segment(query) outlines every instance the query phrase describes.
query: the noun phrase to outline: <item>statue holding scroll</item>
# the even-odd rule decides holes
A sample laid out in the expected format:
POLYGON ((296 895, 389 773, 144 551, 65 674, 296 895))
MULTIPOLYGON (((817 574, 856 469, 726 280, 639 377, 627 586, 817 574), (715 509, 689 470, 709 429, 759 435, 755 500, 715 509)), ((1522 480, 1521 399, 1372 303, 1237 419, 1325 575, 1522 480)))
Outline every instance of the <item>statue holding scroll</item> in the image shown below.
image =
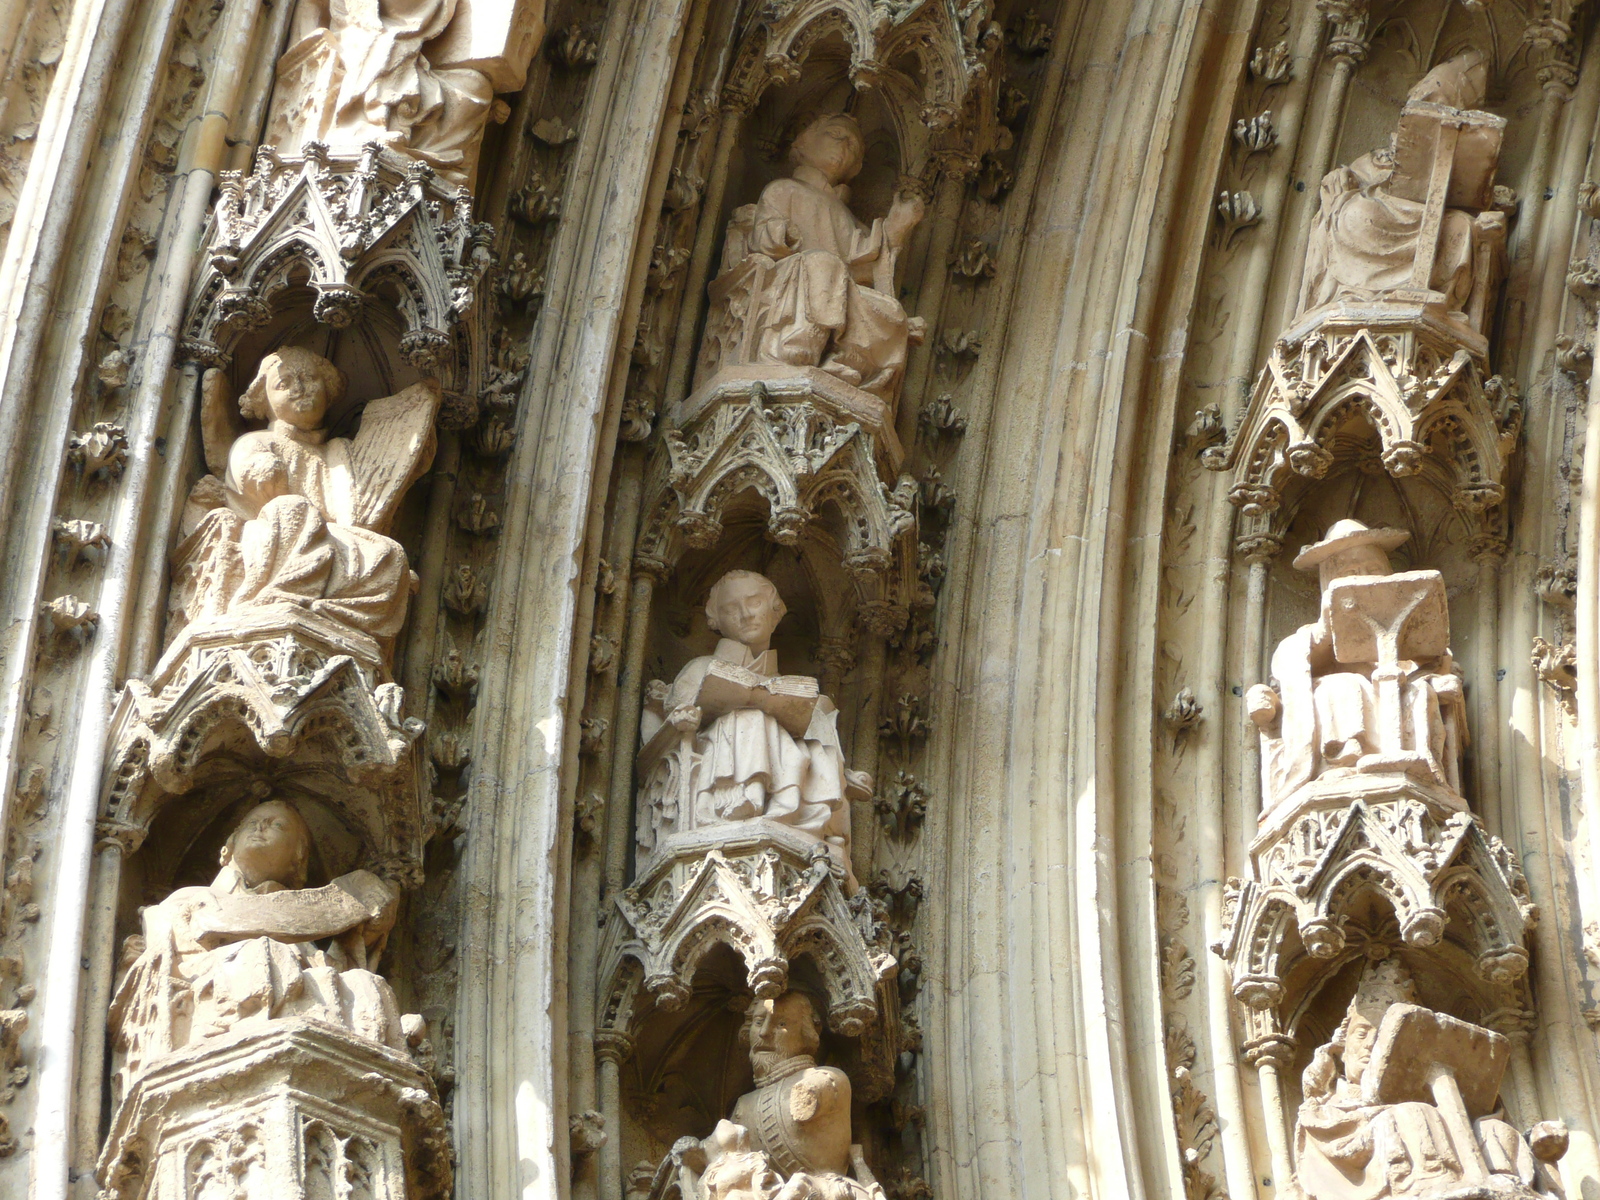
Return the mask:
POLYGON ((664 822, 687 828, 761 818, 792 827, 827 845, 836 860, 849 872, 850 830, 849 800, 871 796, 870 778, 846 769, 837 727, 838 710, 812 677, 780 675, 770 640, 787 609, 772 582, 758 573, 737 570, 726 573, 712 588, 705 608, 709 628, 722 635, 713 654, 693 659, 645 709, 641 728, 643 799, 653 811, 639 822, 642 848, 648 850, 664 822), (683 770, 675 773, 690 812, 682 814, 668 784, 655 783, 650 766, 674 741, 688 737, 693 749, 683 770))
POLYGON ((866 1166, 860 1146, 851 1143, 851 1081, 839 1068, 818 1066, 815 1059, 820 1043, 820 1022, 815 1005, 803 992, 789 991, 776 1000, 756 1000, 750 1013, 750 1056, 756 1087, 736 1101, 731 1118, 720 1121, 711 1136, 697 1143, 688 1138, 675 1149, 675 1156, 698 1177, 698 1195, 703 1200, 880 1200, 884 1194, 866 1166))
POLYGON ((1293 564, 1300 570, 1318 570, 1321 596, 1319 618, 1278 643, 1271 660, 1272 685, 1254 684, 1246 696, 1247 712, 1261 732, 1263 814, 1312 780, 1335 773, 1402 772, 1460 794, 1460 756, 1468 738, 1462 684, 1449 648, 1448 610, 1442 576, 1436 571, 1392 572, 1387 554, 1410 536, 1404 530, 1370 529, 1357 520, 1337 521, 1322 541, 1305 548, 1293 564))
POLYGON ((1493 185, 1505 120, 1475 109, 1484 101, 1488 69, 1483 53, 1471 49, 1438 66, 1411 90, 1391 146, 1334 169, 1321 181, 1321 203, 1308 245, 1301 309, 1304 313, 1335 300, 1369 301, 1402 292, 1442 295, 1446 310, 1457 313, 1480 331, 1506 237, 1505 214, 1493 209, 1493 185))
POLYGON ((855 119, 845 113, 817 117, 798 134, 791 148, 792 176, 769 183, 755 205, 738 209, 730 223, 722 273, 709 285, 713 308, 706 335, 706 373, 723 365, 762 363, 814 366, 890 402, 897 398, 910 338, 921 336, 923 322, 910 320, 896 297, 895 274, 898 259, 925 210, 922 200, 913 194, 897 196, 886 216, 864 226, 847 207, 848 183, 861 171, 865 144, 855 119))
POLYGON ((143 938, 130 938, 127 949, 137 953, 118 988, 109 1014, 121 1088, 168 1055, 235 1031, 294 1016, 331 1024, 403 1052, 406 1042, 395 998, 387 982, 373 972, 397 913, 398 893, 393 885, 362 869, 345 875, 320 888, 305 887, 313 840, 308 827, 294 806, 271 800, 252 809, 231 834, 221 854, 221 869, 209 887, 181 887, 160 903, 142 910, 143 938))
POLYGON ((192 488, 181 526, 182 540, 174 553, 170 637, 187 623, 239 620, 258 613, 301 611, 320 616, 357 640, 369 640, 373 656, 384 658, 403 623, 415 580, 403 548, 387 532, 406 489, 431 465, 435 444, 433 422, 442 398, 436 381, 428 380, 367 405, 354 438, 329 437, 325 424, 330 409, 341 402, 347 385, 343 373, 320 354, 289 346, 265 357, 237 409, 244 418, 267 421, 264 429, 240 433, 231 415, 227 382, 220 371, 208 371, 202 385, 202 430, 208 474, 192 488))
POLYGON ((1550 1165, 1566 1148, 1559 1129, 1537 1128, 1539 1157, 1498 1109, 1498 1092, 1511 1048, 1503 1035, 1414 1004, 1414 986, 1402 963, 1391 957, 1367 965, 1343 1021, 1329 1042, 1317 1050, 1305 1072, 1295 1134, 1298 1181, 1311 1200, 1372 1200, 1453 1193, 1475 1186, 1509 1197, 1559 1188, 1550 1165))

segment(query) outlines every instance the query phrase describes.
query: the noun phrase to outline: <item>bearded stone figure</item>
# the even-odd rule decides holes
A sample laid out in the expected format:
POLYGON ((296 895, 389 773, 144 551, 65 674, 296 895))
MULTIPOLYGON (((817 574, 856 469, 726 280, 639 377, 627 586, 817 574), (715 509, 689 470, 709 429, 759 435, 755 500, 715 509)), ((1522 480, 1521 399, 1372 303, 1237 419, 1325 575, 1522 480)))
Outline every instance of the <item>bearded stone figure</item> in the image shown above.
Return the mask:
POLYGON ((1311 1200, 1380 1200, 1384 1197, 1450 1195, 1528 1196, 1560 1187, 1550 1166, 1565 1151, 1565 1131, 1554 1121, 1534 1126, 1535 1151, 1498 1109, 1498 1090, 1509 1052, 1507 1040, 1490 1030, 1414 1005, 1414 985, 1404 966, 1392 957, 1367 965, 1341 1024, 1329 1042, 1318 1049, 1305 1072, 1295 1134, 1298 1180, 1311 1200))
POLYGON ((227 383, 220 371, 208 371, 203 384, 202 429, 208 474, 192 489, 181 525, 182 540, 174 554, 170 638, 188 623, 227 626, 305 611, 330 623, 371 661, 385 661, 416 584, 403 548, 387 532, 405 491, 431 464, 435 446, 433 423, 441 398, 437 383, 428 380, 367 405, 354 438, 329 437, 324 420, 345 395, 346 378, 330 361, 308 350, 288 346, 265 357, 237 409, 247 419, 266 420, 266 428, 238 434, 230 412, 227 383))
POLYGON ((321 888, 305 887, 312 848, 311 831, 294 806, 270 800, 252 809, 234 830, 221 853, 221 869, 209 887, 184 887, 142 912, 143 937, 129 939, 123 953, 137 952, 119 985, 109 1014, 120 1094, 146 1072, 174 1053, 244 1030, 263 1029, 284 1018, 299 1018, 330 1024, 403 1053, 406 1043, 395 998, 387 982, 373 971, 397 914, 398 892, 392 885, 363 869, 343 875, 321 888))
POLYGON ((462 6, 457 0, 300 0, 295 12, 289 48, 281 60, 266 141, 285 153, 298 150, 309 140, 352 152, 375 140, 431 164, 451 183, 468 185, 476 163, 478 145, 494 98, 490 77, 474 67, 431 61, 424 48, 444 34, 462 6))
POLYGON ((1506 230, 1505 214, 1489 209, 1503 123, 1499 118, 1473 111, 1484 102, 1488 70, 1484 54, 1474 48, 1438 66, 1412 89, 1391 146, 1334 169, 1322 181, 1320 206, 1308 245, 1301 309, 1304 313, 1335 300, 1369 301, 1409 287, 1443 293, 1447 310, 1458 313, 1468 309, 1476 289, 1486 288, 1493 259, 1502 252, 1506 230), (1434 159, 1443 138, 1449 159, 1440 225, 1423 228, 1430 186, 1435 186, 1434 159), (1431 269, 1420 279, 1413 268, 1422 254, 1432 254, 1431 269), (1467 118, 1458 129, 1450 124, 1467 118))
POLYGON ((1460 756, 1468 738, 1461 678, 1449 649, 1448 613, 1442 576, 1436 571, 1392 572, 1387 553, 1410 537, 1404 530, 1369 528, 1354 519, 1336 521, 1322 541, 1305 548, 1294 562, 1296 569, 1319 571, 1320 605, 1318 621, 1301 627, 1278 644, 1271 659, 1272 685, 1254 684, 1246 695, 1247 712, 1261 733, 1263 816, 1315 779, 1400 772, 1460 795, 1460 756))
POLYGON ((810 997, 792 990, 773 1000, 757 1000, 751 1010, 750 1053, 756 1087, 736 1101, 731 1118, 720 1121, 712 1134, 682 1156, 685 1162, 700 1172, 700 1196, 705 1200, 881 1200, 884 1193, 866 1167, 859 1146, 851 1144, 851 1082, 842 1070, 816 1065, 815 1057, 820 1045, 820 1020, 810 997))
MULTIPOLYGON (((824 844, 847 873, 847 887, 855 890, 850 870, 850 800, 871 796, 871 777, 846 769, 837 727, 838 710, 812 677, 780 675, 770 638, 787 609, 772 582, 759 573, 737 570, 726 573, 712 588, 705 609, 709 628, 722 635, 713 654, 693 659, 679 673, 661 703, 646 708, 641 729, 646 756, 653 751, 652 742, 670 738, 674 732, 693 735, 693 763, 686 780, 694 827, 761 818, 795 828, 824 844)), ((646 784, 646 804, 655 803, 657 820, 673 802, 666 796, 652 798, 646 784)))
POLYGON ((723 272, 709 285, 713 308, 708 324, 703 376, 723 366, 763 363, 817 367, 847 383, 894 403, 904 371, 908 338, 921 338, 923 322, 909 319, 894 293, 897 260, 924 211, 923 201, 913 194, 898 195, 886 216, 864 226, 847 206, 848 184, 863 168, 864 140, 855 119, 845 113, 817 117, 795 138, 790 151, 792 177, 769 183, 755 205, 736 210, 728 232, 723 272))

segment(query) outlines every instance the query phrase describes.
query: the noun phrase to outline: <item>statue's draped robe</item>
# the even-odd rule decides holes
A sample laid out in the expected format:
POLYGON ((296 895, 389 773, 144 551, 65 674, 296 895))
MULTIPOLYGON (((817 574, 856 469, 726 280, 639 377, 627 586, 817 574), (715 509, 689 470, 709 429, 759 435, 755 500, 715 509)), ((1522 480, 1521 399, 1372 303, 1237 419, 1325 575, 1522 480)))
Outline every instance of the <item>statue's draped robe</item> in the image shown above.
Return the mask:
POLYGON ((350 957, 339 938, 364 938, 364 927, 375 924, 386 933, 397 895, 392 886, 361 870, 319 889, 289 890, 271 882, 251 891, 229 866, 211 887, 183 887, 142 912, 144 948, 119 983, 109 1019, 118 1061, 117 1079, 124 1087, 164 1057, 224 1033, 289 1017, 301 1017, 335 1025, 400 1051, 405 1048, 396 999, 386 980, 366 969, 349 967, 350 957), (315 943, 333 939, 324 950, 315 943))
MULTIPOLYGON (((1388 187, 1394 173, 1368 153, 1347 166, 1337 166, 1325 176, 1320 185, 1321 202, 1307 250, 1306 281, 1302 312, 1337 299, 1366 300, 1408 286, 1418 251, 1424 204, 1391 194, 1388 187)), ((1448 310, 1464 311, 1473 287, 1474 215, 1461 209, 1445 209, 1429 286, 1445 295, 1448 310)))
MULTIPOLYGON (((802 738, 793 736, 773 716, 755 709, 742 709, 715 716, 707 716, 697 736, 692 793, 697 824, 762 818, 786 824, 841 847, 848 854, 849 810, 845 795, 844 758, 837 730, 837 710, 826 696, 820 698, 808 729, 802 738)), ((694 704, 709 665, 714 659, 732 663, 767 678, 778 675, 775 650, 753 657, 746 646, 732 639, 722 638, 713 655, 694 659, 677 675, 668 697, 666 712, 694 704)))
MULTIPOLYGON (((1301 626, 1277 645, 1271 659, 1271 673, 1281 700, 1278 735, 1263 740, 1267 794, 1281 800, 1328 768, 1353 766, 1359 754, 1379 753, 1377 701, 1370 665, 1336 663, 1326 621, 1301 626)), ((1400 685, 1405 748, 1423 754, 1437 782, 1459 792, 1459 760, 1466 729, 1460 683, 1448 653, 1438 661, 1418 665, 1400 685)))
MULTIPOLYGON (((1466 1178, 1443 1116, 1434 1105, 1418 1102, 1385 1105, 1364 1103, 1358 1086, 1340 1078, 1331 1096, 1309 1099, 1300 1106, 1296 1130, 1296 1175, 1310 1200, 1378 1200, 1442 1192, 1465 1186, 1466 1178)), ((1486 1116, 1473 1123, 1491 1173, 1513 1176, 1529 1187, 1536 1178, 1536 1163, 1517 1131, 1501 1119, 1486 1116)))
POLYGON ((837 193, 797 179, 779 179, 767 185, 756 205, 749 234, 748 257, 732 269, 755 275, 750 319, 759 325, 758 361, 822 367, 850 383, 884 395, 894 395, 905 366, 908 317, 896 297, 878 289, 889 252, 881 219, 864 227, 837 193))
POLYGON ((385 533, 404 490, 431 464, 435 442, 432 425, 438 393, 421 385, 368 405, 355 439, 333 438, 320 442, 269 429, 242 434, 230 448, 225 481, 208 475, 195 486, 185 513, 183 539, 174 554, 173 606, 182 617, 168 627, 175 634, 183 623, 227 615, 237 617, 246 609, 288 605, 317 613, 386 645, 403 626, 413 579, 402 546, 385 533))

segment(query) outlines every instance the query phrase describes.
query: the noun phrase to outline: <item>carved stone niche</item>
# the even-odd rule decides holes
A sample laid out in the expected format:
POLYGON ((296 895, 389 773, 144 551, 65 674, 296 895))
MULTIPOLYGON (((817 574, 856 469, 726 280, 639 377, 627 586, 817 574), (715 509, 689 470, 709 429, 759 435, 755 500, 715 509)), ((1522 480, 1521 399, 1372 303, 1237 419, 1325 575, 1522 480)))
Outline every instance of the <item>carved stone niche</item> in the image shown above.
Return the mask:
POLYGON ((804 852, 795 839, 763 837, 753 834, 693 858, 686 854, 658 866, 618 898, 602 944, 597 1042, 603 1070, 618 1070, 624 1111, 623 1160, 661 1162, 657 1186, 669 1184, 674 1148, 712 1133, 719 1120, 734 1114, 736 1098, 752 1089, 752 1075, 746 1060, 752 1012, 800 991, 807 995, 822 1048, 811 1056, 834 1066, 859 1104, 883 1099, 893 1090, 900 1040, 898 997, 889 930, 864 890, 847 900, 824 851, 804 852))
POLYGON ((1538 916, 1513 853, 1480 825, 1461 792, 1460 760, 1468 735, 1461 681, 1449 649, 1449 616, 1442 575, 1433 570, 1392 573, 1387 555, 1410 535, 1346 519, 1295 559, 1296 568, 1320 573, 1320 616, 1281 641, 1272 656, 1271 683, 1251 687, 1246 707, 1261 736, 1262 808, 1259 831, 1250 848, 1251 878, 1229 883, 1230 926, 1217 951, 1229 960, 1236 996, 1255 1012, 1274 1010, 1283 1000, 1285 975, 1299 956, 1327 959, 1344 951, 1352 909, 1367 894, 1381 895, 1393 915, 1401 943, 1429 947, 1449 936, 1472 958, 1482 978, 1506 986, 1525 975, 1528 958, 1523 936, 1538 916))
POLYGON ((141 932, 126 938, 110 1013, 113 1119, 97 1172, 109 1200, 194 1200, 219 1194, 290 1200, 363 1188, 362 1194, 402 1200, 429 1200, 450 1195, 451 1169, 445 1122, 430 1078, 412 1052, 427 1035, 419 1017, 402 1015, 387 981, 377 972, 400 897, 396 885, 354 864, 370 861, 371 830, 353 834, 338 814, 299 795, 258 785, 251 797, 273 796, 235 819, 236 804, 201 824, 195 804, 171 805, 124 875, 126 928, 137 896, 153 901, 137 909, 141 932))
POLYGON ((399 318, 397 359, 423 376, 437 378, 446 397, 445 421, 461 428, 473 423, 487 350, 475 311, 476 296, 491 260, 492 226, 473 220, 472 201, 466 190, 443 185, 429 167, 376 145, 336 155, 314 141, 289 158, 263 145, 250 174, 224 173, 206 239, 207 248, 184 327, 185 350, 199 362, 222 367, 244 335, 274 324, 286 310, 307 305, 317 325, 333 331, 359 327, 388 310, 399 318))
POLYGON ((1415 87, 1403 109, 1392 147, 1336 169, 1322 181, 1322 202, 1307 250, 1301 313, 1276 344, 1229 442, 1203 452, 1205 466, 1234 475, 1228 498, 1241 510, 1240 545, 1282 536, 1292 510, 1286 503, 1296 481, 1320 480, 1342 459, 1367 453, 1366 438, 1374 437, 1381 467, 1397 479, 1432 468, 1442 475, 1452 502, 1490 535, 1498 533, 1508 463, 1521 430, 1522 408, 1513 385, 1489 372, 1489 323, 1503 269, 1506 216, 1497 206, 1494 179, 1505 119, 1474 109, 1483 100, 1486 72, 1480 53, 1469 51, 1437 67, 1415 87))

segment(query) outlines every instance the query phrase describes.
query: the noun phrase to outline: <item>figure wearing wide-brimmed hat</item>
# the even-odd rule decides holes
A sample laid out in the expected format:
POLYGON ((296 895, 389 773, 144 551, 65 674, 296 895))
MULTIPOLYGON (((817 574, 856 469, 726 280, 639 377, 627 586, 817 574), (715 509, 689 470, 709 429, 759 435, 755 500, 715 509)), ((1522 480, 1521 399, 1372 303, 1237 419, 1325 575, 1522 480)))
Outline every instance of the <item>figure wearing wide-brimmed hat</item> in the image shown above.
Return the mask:
MULTIPOLYGON (((1364 578, 1395 581, 1387 554, 1408 539, 1407 531, 1371 528, 1351 518, 1336 522, 1323 540, 1305 548, 1292 564, 1299 570, 1317 569, 1322 600, 1318 620, 1299 629, 1279 643, 1270 661, 1273 686, 1257 684, 1247 694, 1247 711, 1262 733, 1264 812, 1308 782, 1335 770, 1345 773, 1402 769, 1431 776, 1433 781, 1459 794, 1459 757, 1467 736, 1460 678, 1447 645, 1447 620, 1438 632, 1438 653, 1404 661, 1398 688, 1400 729, 1385 738, 1377 725, 1382 718, 1374 675, 1377 662, 1336 658, 1331 592, 1339 581, 1364 578), (1397 743, 1404 748, 1406 761, 1398 765, 1393 750, 1397 743)), ((1435 572, 1412 572, 1419 583, 1435 589, 1442 614, 1442 581, 1435 572)))

